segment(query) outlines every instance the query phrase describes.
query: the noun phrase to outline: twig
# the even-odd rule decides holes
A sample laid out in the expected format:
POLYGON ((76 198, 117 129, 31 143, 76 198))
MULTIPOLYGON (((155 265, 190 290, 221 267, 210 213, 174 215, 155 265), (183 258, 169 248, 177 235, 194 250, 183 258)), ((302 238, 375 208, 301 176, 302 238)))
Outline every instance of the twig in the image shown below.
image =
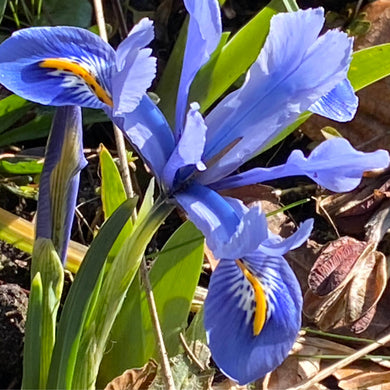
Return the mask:
POLYGON ((319 382, 331 375, 336 371, 346 366, 368 354, 378 348, 383 346, 390 341, 390 333, 377 341, 357 351, 353 354, 337 362, 323 370, 310 379, 305 381, 297 386, 290 388, 286 390, 306 390, 310 388, 319 382))
POLYGON ((198 367, 201 371, 204 371, 205 369, 204 365, 199 360, 189 347, 183 334, 180 331, 179 335, 181 343, 187 354, 191 359, 198 367))
MULTIPOLYGON (((159 321, 155 302, 151 285, 149 279, 145 258, 143 258, 141 262, 140 269, 141 276, 145 290, 153 326, 157 340, 158 347, 165 384, 167 390, 175 390, 175 387, 167 353, 165 346, 159 321)), ((120 167, 121 176, 123 181, 127 197, 134 197, 134 192, 131 180, 129 166, 127 160, 127 155, 123 135, 117 126, 114 125, 114 131, 120 167)), ((101 0, 94 0, 95 12, 100 35, 103 40, 108 41, 102 4, 101 0)), ((136 210, 134 210, 133 217, 134 221, 136 218, 136 210)))
POLYGON ((157 340, 157 345, 161 361, 161 366, 166 389, 169 390, 176 390, 171 369, 169 362, 168 355, 165 346, 160 325, 159 321, 155 302, 152 288, 149 280, 147 267, 146 266, 145 258, 143 258, 140 267, 140 271, 142 280, 144 285, 150 313, 153 326, 157 340))

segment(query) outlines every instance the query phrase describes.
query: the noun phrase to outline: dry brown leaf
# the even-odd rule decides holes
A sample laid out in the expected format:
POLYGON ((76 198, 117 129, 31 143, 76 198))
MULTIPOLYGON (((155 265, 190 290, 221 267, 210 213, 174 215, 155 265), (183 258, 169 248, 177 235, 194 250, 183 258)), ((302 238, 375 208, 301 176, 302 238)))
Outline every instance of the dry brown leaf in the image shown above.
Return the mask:
POLYGON ((390 198, 390 181, 388 172, 377 176, 363 179, 362 183, 353 191, 343 194, 337 194, 331 195, 317 201, 317 211, 326 218, 330 218, 340 232, 347 235, 356 235, 362 237, 366 234, 365 225, 380 207, 386 199, 390 198))
POLYGON ((123 374, 113 379, 105 388, 105 390, 147 390, 154 379, 156 375, 157 371, 157 364, 151 360, 141 368, 137 369, 126 370, 123 374))
POLYGON ((339 380, 338 385, 341 389, 346 390, 366 389, 373 390, 390 390, 390 371, 380 367, 372 363, 366 362, 360 365, 355 364, 351 367, 340 369, 336 371, 333 375, 339 380))
POLYGON ((229 379, 227 379, 222 382, 215 384, 212 386, 211 390, 248 390, 248 387, 246 386, 241 386, 239 385, 235 382, 229 379))
POLYGON ((376 306, 383 293, 387 283, 387 268, 386 257, 380 252, 376 251, 368 254, 366 258, 362 272, 358 272, 352 280, 349 288, 349 292, 346 309, 347 318, 345 319, 349 322, 353 322, 357 321, 369 311, 376 306))
POLYGON ((358 241, 349 237, 342 237, 325 247, 310 271, 308 279, 309 289, 305 292, 303 310, 307 318, 311 320, 322 330, 347 326, 356 333, 361 333, 367 328, 375 313, 376 306, 384 291, 387 283, 387 274, 386 259, 383 254, 374 250, 375 244, 358 241))
MULTIPOLYGON (((308 357, 302 357, 292 354, 275 370, 271 373, 267 374, 263 383, 263 390, 277 390, 291 387, 301 382, 302 381, 311 377, 318 373, 320 368, 320 360, 318 357, 314 358, 308 357)), ((299 350, 299 354, 308 356, 320 354, 320 349, 314 346, 302 344, 294 345, 295 349, 292 350, 299 350)), ((324 388, 319 385, 312 388, 318 390, 324 388)))
POLYGON ((312 347, 318 349, 318 354, 323 355, 348 355, 352 354, 357 351, 355 349, 340 343, 335 342, 327 339, 317 337, 313 337, 305 335, 298 338, 293 347, 293 353, 300 354, 305 354, 301 351, 303 351, 304 347, 312 347))

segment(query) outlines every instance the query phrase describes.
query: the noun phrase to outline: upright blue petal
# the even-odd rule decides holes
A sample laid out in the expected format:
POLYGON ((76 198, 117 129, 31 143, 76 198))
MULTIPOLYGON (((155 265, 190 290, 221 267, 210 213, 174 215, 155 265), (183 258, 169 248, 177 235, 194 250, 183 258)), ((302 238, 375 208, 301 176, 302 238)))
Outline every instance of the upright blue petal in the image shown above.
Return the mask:
POLYGON ((352 120, 356 113, 358 105, 358 99, 351 84, 347 78, 340 83, 331 91, 309 107, 309 111, 336 121, 343 122, 352 120))
POLYGON ((301 322, 301 315, 302 299, 299 285, 293 272, 282 257, 267 257, 258 251, 238 261, 242 268, 246 270, 248 277, 235 261, 222 259, 213 274, 210 281, 208 295, 205 302, 205 326, 212 355, 214 360, 220 369, 229 377, 243 385, 262 377, 282 363, 287 356, 297 336, 301 322), (258 314, 265 322, 260 324, 258 329, 253 328, 258 314), (257 283, 257 293, 253 288, 257 283))
POLYGON ((208 60, 220 41, 222 29, 219 4, 217 0, 185 0, 184 2, 190 17, 188 29, 187 40, 184 56, 181 77, 177 97, 176 108, 175 131, 177 138, 183 130, 184 120, 188 102, 188 95, 191 84, 197 72, 208 60))
MULTIPOLYGON (((206 138, 205 134, 207 129, 204 123, 202 115, 199 112, 199 105, 193 102, 188 113, 184 130, 179 140, 164 169, 162 180, 166 189, 173 191, 175 186, 174 180, 179 170, 182 170, 180 177, 181 176, 191 175, 195 168, 199 170, 205 170, 206 168, 201 159, 202 157, 206 138), (183 168, 188 168, 188 174, 185 169, 183 173, 183 168)), ((185 181, 186 177, 182 177, 183 181, 185 181)))
POLYGON ((58 108, 53 123, 46 149, 45 160, 40 180, 37 217, 36 232, 37 238, 50 238, 64 263, 71 230, 78 189, 80 171, 87 164, 83 152, 81 111, 80 107, 68 106, 58 108))
POLYGON ((175 147, 175 141, 171 130, 164 116, 158 108, 147 95, 144 95, 136 109, 131 112, 118 117, 113 118, 115 122, 135 148, 136 148, 160 183, 164 168, 168 161, 171 154, 175 147))
POLYGON ((355 150, 346 139, 340 138, 333 138, 322 143, 312 151, 309 157, 305 158, 302 152, 298 150, 293 151, 285 164, 269 168, 255 168, 241 174, 231 176, 224 179, 212 186, 216 190, 243 186, 283 177, 298 175, 305 175, 309 177, 318 184, 332 191, 339 192, 351 191, 359 185, 364 171, 388 167, 390 162, 389 153, 384 150, 380 150, 370 153, 366 153, 355 150))
POLYGON ((93 33, 83 29, 72 27, 38 27, 20 30, 16 32, 8 39, 0 45, 0 83, 15 93, 25 98, 42 104, 58 106, 67 105, 80 105, 85 107, 100 108, 112 105, 111 90, 111 76, 115 63, 115 52, 110 46, 93 33))
POLYGON ((220 195, 209 188, 205 187, 194 182, 188 183, 182 191, 175 193, 175 198, 178 203, 185 211, 188 214, 189 218, 195 225, 205 236, 209 247, 213 251, 219 247, 221 243, 226 243, 235 232, 240 222, 240 218, 236 213, 234 208, 220 195))
POLYGON ((124 113, 133 111, 140 101, 145 92, 150 86, 155 76, 156 70, 156 58, 151 57, 151 49, 145 47, 154 37, 154 33, 153 24, 150 20, 145 18, 140 21, 131 31, 126 39, 118 46, 117 51, 116 62, 117 72, 113 74, 112 80, 112 84, 114 108, 114 115, 119 115, 124 113))
POLYGON ((330 31, 319 37, 318 36, 324 22, 323 9, 311 9, 303 11, 276 15, 271 20, 270 32, 263 48, 257 60, 251 67, 244 85, 237 91, 226 98, 206 117, 206 124, 208 129, 205 159, 207 165, 217 155, 226 153, 198 178, 203 185, 215 182, 229 174, 262 149, 281 131, 314 103, 334 89, 336 85, 345 80, 351 57, 352 41, 346 34, 338 31, 330 31))

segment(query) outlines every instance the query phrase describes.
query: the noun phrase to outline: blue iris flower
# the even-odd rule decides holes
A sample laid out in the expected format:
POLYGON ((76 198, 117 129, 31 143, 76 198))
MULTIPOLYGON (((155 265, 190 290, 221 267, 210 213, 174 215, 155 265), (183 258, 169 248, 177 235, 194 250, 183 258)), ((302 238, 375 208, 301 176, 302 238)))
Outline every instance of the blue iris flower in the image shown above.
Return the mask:
POLYGON ((342 32, 330 31, 320 36, 324 21, 323 9, 312 9, 274 16, 271 22, 269 35, 259 56, 249 70, 243 86, 223 99, 204 119, 199 112, 199 104, 188 101, 189 88, 197 72, 208 60, 220 41, 221 33, 220 9, 217 0, 184 0, 190 19, 176 108, 175 129, 171 129, 161 111, 144 93, 154 75, 154 62, 145 46, 152 38, 151 25, 147 20, 140 22, 115 52, 106 44, 86 31, 72 28, 42 28, 22 30, 0 45, 0 83, 24 97, 45 104, 75 104, 104 109, 121 129, 152 171, 168 201, 177 202, 206 237, 208 245, 221 260, 212 278, 205 307, 205 325, 212 354, 219 367, 230 377, 242 384, 254 380, 275 368, 286 356, 294 341, 300 326, 301 298, 300 289, 292 271, 282 257, 287 251, 300 245, 310 235, 312 220, 304 222, 294 235, 284 240, 268 231, 265 216, 258 207, 248 209, 238 200, 221 196, 217 191, 286 176, 306 174, 320 185, 336 191, 349 191, 358 185, 365 170, 387 167, 390 155, 384 150, 368 153, 357 152, 345 139, 328 140, 315 149, 308 158, 294 150, 284 165, 267 169, 257 168, 241 174, 233 174, 245 162, 265 148, 283 129, 307 110, 341 121, 351 120, 357 108, 357 99, 346 76, 351 59, 352 41, 342 32))
POLYGON ((155 76, 156 60, 151 56, 151 49, 144 47, 155 37, 151 20, 142 19, 132 30, 128 36, 118 47, 116 51, 99 37, 88 30, 74 27, 36 27, 19 30, 0 45, 0 83, 15 93, 29 100, 43 104, 56 106, 71 105, 104 109, 110 117, 130 111, 136 107, 155 76))

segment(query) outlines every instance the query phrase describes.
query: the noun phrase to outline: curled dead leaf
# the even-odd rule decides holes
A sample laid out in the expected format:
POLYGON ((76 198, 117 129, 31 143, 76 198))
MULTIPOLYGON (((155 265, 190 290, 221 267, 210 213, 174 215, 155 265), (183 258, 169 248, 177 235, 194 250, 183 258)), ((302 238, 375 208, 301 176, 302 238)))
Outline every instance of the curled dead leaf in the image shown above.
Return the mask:
POLYGON ((157 373, 157 363, 151 360, 141 368, 137 369, 126 370, 123 374, 113 379, 105 388, 105 390, 147 390, 154 379, 157 373))
POLYGON ((304 298, 303 311, 306 317, 311 320, 322 330, 326 330, 343 326, 348 326, 356 333, 361 333, 368 327, 375 313, 376 306, 384 291, 387 283, 387 269, 385 256, 380 252, 374 250, 376 244, 361 242, 349 237, 343 237, 327 245, 320 255, 309 274, 308 281, 309 287, 304 298))

